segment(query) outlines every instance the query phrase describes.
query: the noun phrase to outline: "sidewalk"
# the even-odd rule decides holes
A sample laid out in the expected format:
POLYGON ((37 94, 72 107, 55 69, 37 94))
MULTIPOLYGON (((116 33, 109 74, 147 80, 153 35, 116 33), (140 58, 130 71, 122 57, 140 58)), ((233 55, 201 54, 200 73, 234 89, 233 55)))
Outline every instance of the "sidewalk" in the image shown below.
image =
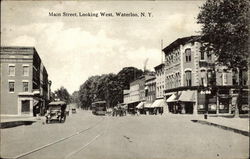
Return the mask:
POLYGON ((204 124, 217 127, 225 130, 232 131, 236 133, 238 133, 246 136, 250 136, 249 131, 249 118, 234 118, 218 117, 214 117, 208 116, 207 120, 206 118, 205 120, 203 115, 198 115, 198 117, 194 117, 192 120, 193 122, 197 122, 201 124, 204 124))
POLYGON ((0 129, 7 128, 8 128, 24 125, 30 125, 35 122, 39 120, 39 117, 22 116, 0 116, 0 129))

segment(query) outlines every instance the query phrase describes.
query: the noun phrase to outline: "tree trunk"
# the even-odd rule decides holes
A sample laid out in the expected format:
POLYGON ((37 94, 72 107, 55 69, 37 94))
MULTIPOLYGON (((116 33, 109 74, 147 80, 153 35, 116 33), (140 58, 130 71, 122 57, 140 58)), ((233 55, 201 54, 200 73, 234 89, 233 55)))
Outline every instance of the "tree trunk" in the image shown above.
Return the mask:
POLYGON ((234 116, 236 118, 240 117, 239 116, 239 110, 241 106, 241 103, 242 99, 241 101, 242 97, 241 99, 242 95, 243 83, 243 75, 242 70, 243 69, 239 68, 239 88, 237 100, 236 105, 234 116))

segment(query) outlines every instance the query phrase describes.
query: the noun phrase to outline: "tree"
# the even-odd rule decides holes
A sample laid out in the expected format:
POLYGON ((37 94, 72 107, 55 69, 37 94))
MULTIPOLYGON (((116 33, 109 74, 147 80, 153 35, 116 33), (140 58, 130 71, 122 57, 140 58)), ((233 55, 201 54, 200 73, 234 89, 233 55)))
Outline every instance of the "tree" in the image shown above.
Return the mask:
POLYGON ((70 103, 70 95, 67 90, 67 89, 62 86, 61 85, 60 89, 57 89, 54 93, 56 97, 57 99, 58 97, 61 101, 65 101, 67 104, 70 103))
MULTIPOLYGON (((202 35, 201 39, 203 44, 200 50, 209 54, 213 53, 216 55, 218 63, 226 66, 231 69, 239 69, 239 97, 241 98, 242 88, 242 75, 242 71, 247 70, 248 50, 248 41, 249 33, 248 29, 249 17, 249 0, 207 0, 201 8, 201 10, 197 17, 198 23, 202 25, 202 35)), ((238 98, 237 102, 236 113, 238 113, 238 108, 240 105, 240 98, 238 98)))
POLYGON ((76 104, 79 109, 80 104, 79 97, 79 91, 74 91, 71 96, 70 95, 71 101, 72 103, 76 103, 76 104))
POLYGON ((80 107, 84 109, 89 109, 91 105, 91 103, 95 100, 97 91, 95 90, 97 90, 96 86, 97 88, 97 83, 96 83, 100 77, 101 76, 92 76, 90 77, 80 86, 79 95, 78 94, 79 99, 80 107))
POLYGON ((118 79, 121 83, 123 89, 129 89, 129 86, 130 82, 134 81, 136 79, 142 75, 143 75, 143 71, 134 67, 126 67, 122 69, 117 75, 119 77, 117 77, 118 79))
POLYGON ((121 70, 117 75, 112 73, 108 74, 104 74, 99 76, 92 76, 87 79, 80 87, 80 89, 78 95, 79 100, 79 104, 83 109, 87 109, 91 108, 91 103, 98 100, 105 100, 107 103, 108 107, 112 107, 118 104, 123 102, 123 90, 125 89, 129 89, 129 83, 131 82, 143 74, 143 71, 133 67, 126 67, 121 70))

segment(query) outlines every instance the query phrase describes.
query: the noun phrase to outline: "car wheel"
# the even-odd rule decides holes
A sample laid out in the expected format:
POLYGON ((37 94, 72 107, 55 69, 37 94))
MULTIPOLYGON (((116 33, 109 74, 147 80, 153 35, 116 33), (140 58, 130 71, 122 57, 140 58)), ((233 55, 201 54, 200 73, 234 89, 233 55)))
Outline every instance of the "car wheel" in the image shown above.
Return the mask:
POLYGON ((62 120, 62 117, 59 117, 59 121, 61 124, 62 120))
POLYGON ((66 116, 65 114, 63 121, 64 123, 66 120, 66 116))

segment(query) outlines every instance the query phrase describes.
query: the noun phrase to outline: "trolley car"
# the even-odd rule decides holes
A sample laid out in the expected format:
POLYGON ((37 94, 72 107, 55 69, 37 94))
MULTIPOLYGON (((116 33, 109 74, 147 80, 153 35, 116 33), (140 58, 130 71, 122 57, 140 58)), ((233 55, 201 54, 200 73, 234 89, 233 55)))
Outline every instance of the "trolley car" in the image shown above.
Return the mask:
POLYGON ((98 102, 93 102, 92 105, 92 113, 95 115, 105 115, 107 111, 106 101, 96 101, 98 102))

